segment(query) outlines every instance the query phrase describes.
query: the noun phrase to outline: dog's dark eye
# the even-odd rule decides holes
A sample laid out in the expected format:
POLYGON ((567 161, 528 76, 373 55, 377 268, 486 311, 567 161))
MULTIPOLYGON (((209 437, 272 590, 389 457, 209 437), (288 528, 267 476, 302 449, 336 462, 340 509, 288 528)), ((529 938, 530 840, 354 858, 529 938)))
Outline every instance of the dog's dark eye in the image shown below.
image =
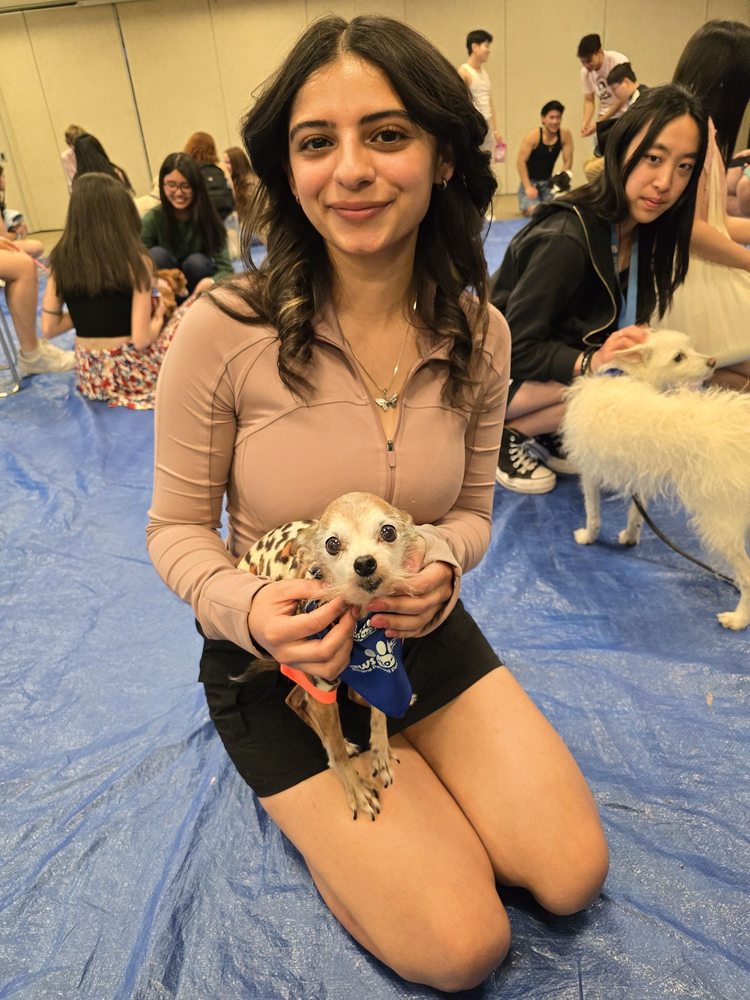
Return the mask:
POLYGON ((675 363, 679 363, 685 360, 686 356, 683 352, 679 352, 674 356, 673 360, 675 363))
POLYGON ((380 535, 383 541, 390 543, 395 542, 397 538, 397 531, 394 525, 390 524, 384 524, 380 530, 380 535))
POLYGON ((326 550, 329 555, 336 555, 340 553, 341 549, 341 544, 339 538, 332 536, 325 540, 325 546, 326 550))

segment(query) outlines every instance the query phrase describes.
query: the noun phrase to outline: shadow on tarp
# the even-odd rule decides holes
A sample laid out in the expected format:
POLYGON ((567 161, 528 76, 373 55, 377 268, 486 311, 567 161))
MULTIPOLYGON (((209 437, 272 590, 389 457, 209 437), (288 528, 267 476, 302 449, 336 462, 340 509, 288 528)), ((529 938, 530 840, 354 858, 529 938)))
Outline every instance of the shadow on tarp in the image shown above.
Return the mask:
MULTIPOLYGON (((312 885, 299 854, 271 824, 225 758, 196 682, 199 647, 190 611, 161 584, 145 553, 144 528, 150 496, 153 415, 87 403, 75 393, 73 374, 28 378, 21 393, 0 402, 1 515, 0 840, 4 865, 0 887, 0 997, 179 1000, 432 998, 435 991, 406 984, 359 948, 331 917, 312 885)), ((575 481, 566 479, 548 496, 524 497, 497 489, 492 546, 482 565, 465 579, 464 598, 495 646, 569 744, 591 783, 610 839, 613 865, 603 894, 587 912, 568 919, 549 917, 521 890, 501 890, 514 926, 510 959, 471 997, 660 1000, 680 997, 731 1000, 746 995, 750 963, 747 741, 749 636, 722 631, 714 615, 737 600, 730 587, 685 562, 645 530, 641 547, 622 550, 615 542, 626 513, 621 501, 604 502, 602 543, 582 549, 571 541, 582 510, 575 481)), ((656 519, 684 546, 697 550, 682 515, 657 505, 656 519)))

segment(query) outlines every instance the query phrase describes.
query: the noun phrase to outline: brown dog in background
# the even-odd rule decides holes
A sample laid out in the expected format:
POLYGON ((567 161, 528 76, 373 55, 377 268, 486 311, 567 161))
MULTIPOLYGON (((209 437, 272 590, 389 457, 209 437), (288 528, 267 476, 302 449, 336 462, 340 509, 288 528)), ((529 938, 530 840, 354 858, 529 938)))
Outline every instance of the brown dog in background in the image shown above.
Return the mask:
POLYGON ((154 284, 159 289, 165 309, 165 321, 171 317, 178 305, 177 299, 183 300, 188 294, 187 282, 183 273, 179 268, 161 269, 154 272, 154 284))

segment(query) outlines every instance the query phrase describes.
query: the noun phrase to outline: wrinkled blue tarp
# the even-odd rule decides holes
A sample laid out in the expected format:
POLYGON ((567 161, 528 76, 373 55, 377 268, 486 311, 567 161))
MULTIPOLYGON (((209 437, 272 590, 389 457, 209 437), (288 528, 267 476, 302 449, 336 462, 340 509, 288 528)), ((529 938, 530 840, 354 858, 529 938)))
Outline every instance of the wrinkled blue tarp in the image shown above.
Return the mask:
MULTIPOLYGON (((146 556, 143 528, 150 495, 153 414, 92 405, 77 397, 71 374, 30 378, 21 393, 0 402, 1 579, 0 762, 0 997, 179 1000, 331 1000, 438 996, 434 991, 405 984, 357 946, 326 912, 295 849, 274 829, 225 758, 196 682, 198 645, 191 614, 159 581, 146 556)), ((485 561, 465 582, 465 599, 496 647, 569 744, 594 789, 610 839, 613 866, 603 895, 585 914, 569 919, 550 919, 519 893, 505 893, 515 935, 511 957, 474 997, 659 1000, 678 997, 732 1000, 747 996, 750 977, 747 708, 750 638, 720 629, 713 615, 737 600, 731 588, 679 558, 645 529, 641 547, 622 551, 615 541, 625 513, 619 500, 603 504, 603 542, 583 550, 571 541, 582 510, 574 480, 543 497, 496 492, 494 543, 485 561)), ((657 519, 682 545, 699 552, 681 514, 656 506, 657 519)))

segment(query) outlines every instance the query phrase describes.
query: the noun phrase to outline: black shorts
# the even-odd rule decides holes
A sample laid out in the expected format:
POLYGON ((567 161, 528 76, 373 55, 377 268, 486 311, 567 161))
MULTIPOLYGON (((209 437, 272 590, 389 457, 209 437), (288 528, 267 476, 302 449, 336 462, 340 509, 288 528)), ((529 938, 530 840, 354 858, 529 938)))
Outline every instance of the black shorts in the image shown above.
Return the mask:
MULTIPOLYGON (((227 752, 244 780, 261 797, 278 793, 326 769, 327 759, 319 738, 284 702, 294 683, 277 670, 258 671, 248 682, 231 682, 230 676, 239 676, 253 661, 252 655, 231 642, 205 639, 200 668, 200 680, 203 684, 211 717, 227 752)), ((417 699, 402 719, 388 719, 389 734, 393 735, 436 711, 502 663, 460 601, 444 623, 425 637, 404 640, 404 663, 417 699)), ((354 703, 348 698, 346 684, 339 687, 338 702, 342 728, 346 737, 364 749, 369 743, 369 709, 354 703)))

